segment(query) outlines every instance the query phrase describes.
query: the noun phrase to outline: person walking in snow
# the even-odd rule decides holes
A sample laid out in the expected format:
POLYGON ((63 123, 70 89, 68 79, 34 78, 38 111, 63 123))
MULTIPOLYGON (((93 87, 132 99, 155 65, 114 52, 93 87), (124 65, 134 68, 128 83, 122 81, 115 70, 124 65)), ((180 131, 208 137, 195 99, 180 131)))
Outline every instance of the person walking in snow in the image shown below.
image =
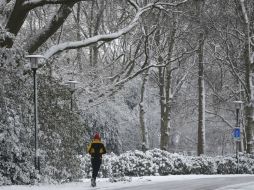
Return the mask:
POLYGON ((88 146, 88 152, 91 156, 92 171, 91 186, 95 187, 96 185, 96 178, 98 174, 102 160, 102 155, 106 153, 106 149, 104 145, 101 141, 101 139, 99 133, 96 133, 92 141, 88 146))

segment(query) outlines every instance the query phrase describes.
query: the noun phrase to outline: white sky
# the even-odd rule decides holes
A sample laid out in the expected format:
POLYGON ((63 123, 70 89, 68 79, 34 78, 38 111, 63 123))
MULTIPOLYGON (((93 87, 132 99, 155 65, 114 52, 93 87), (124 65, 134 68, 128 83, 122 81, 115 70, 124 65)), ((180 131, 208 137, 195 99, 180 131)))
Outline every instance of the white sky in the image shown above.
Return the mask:
MULTIPOLYGON (((172 175, 168 176, 154 176, 136 177, 130 178, 131 180, 130 182, 126 181, 124 182, 120 182, 110 183, 108 179, 106 178, 98 178, 97 181, 97 186, 101 190, 108 189, 112 190, 116 188, 117 188, 140 185, 145 184, 151 184, 168 181, 186 180, 202 178, 227 177, 236 177, 239 175, 172 175)), ((2 186, 1 185, 0 190, 75 190, 92 190, 96 189, 92 187, 90 185, 90 179, 83 179, 82 182, 75 182, 63 184, 53 185, 45 184, 41 184, 33 186, 25 185, 2 186)), ((250 183, 248 183, 231 186, 228 186, 224 188, 216 189, 219 190, 254 190, 254 182, 250 183)), ((245 175, 241 175, 239 176, 243 176, 245 175)), ((251 175, 247 175, 245 176, 249 176, 251 175)))

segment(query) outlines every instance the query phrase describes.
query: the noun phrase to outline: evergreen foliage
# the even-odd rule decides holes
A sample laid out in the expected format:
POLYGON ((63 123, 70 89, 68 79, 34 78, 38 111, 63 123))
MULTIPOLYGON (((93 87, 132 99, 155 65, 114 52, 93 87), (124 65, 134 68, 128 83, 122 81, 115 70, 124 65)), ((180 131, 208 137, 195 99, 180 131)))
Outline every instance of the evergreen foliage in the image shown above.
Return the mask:
POLYGON ((60 85, 60 81, 56 81, 44 74, 38 74, 38 84, 39 136, 39 143, 41 168, 40 175, 34 168, 34 144, 33 95, 33 81, 31 73, 23 75, 24 65, 27 64, 24 53, 19 47, 6 49, 0 48, 0 140, 0 185, 21 184, 29 184, 41 181, 51 181, 72 180, 81 176, 80 163, 77 155, 84 151, 84 143, 82 141, 85 130, 85 126, 76 112, 70 110, 70 93, 66 86, 60 85))
POLYGON ((26 77, 22 76, 22 67, 25 63, 24 57, 24 53, 17 48, 7 49, 2 48, 0 51, 0 77, 0 117, 0 143, 1 141, 0 150, 0 184, 26 184, 31 183, 31 180, 35 178, 33 167, 32 155, 33 155, 31 144, 32 139, 31 120, 31 102, 29 102, 29 84, 26 77))
POLYGON ((39 94, 38 92, 40 112, 39 115, 40 135, 39 133, 40 139, 42 170, 44 177, 48 175, 48 180, 51 176, 55 180, 59 181, 68 179, 69 181, 80 177, 79 160, 77 155, 83 153, 85 145, 82 140, 84 136, 85 127, 77 113, 74 107, 72 112, 70 108, 70 103, 71 95, 66 86, 60 85, 60 81, 56 81, 47 76, 40 76, 38 80, 39 82, 39 94))

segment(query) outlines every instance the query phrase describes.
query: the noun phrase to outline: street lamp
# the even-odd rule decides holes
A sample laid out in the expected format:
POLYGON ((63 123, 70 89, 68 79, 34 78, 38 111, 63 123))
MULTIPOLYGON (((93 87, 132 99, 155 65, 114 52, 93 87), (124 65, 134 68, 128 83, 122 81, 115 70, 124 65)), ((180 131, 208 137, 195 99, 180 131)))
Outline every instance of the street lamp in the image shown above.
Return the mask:
POLYGON ((45 58, 41 55, 29 55, 25 57, 28 58, 30 61, 32 71, 33 69, 33 74, 34 92, 34 118, 35 136, 35 158, 34 163, 35 165, 35 169, 40 170, 39 155, 38 149, 39 145, 38 140, 38 131, 37 127, 38 123, 38 117, 37 100, 37 81, 36 72, 38 68, 38 60, 41 58, 45 58))
POLYGON ((73 109, 73 95, 76 89, 76 85, 78 82, 74 80, 70 80, 65 83, 69 85, 69 89, 71 94, 71 112, 73 109))
POLYGON ((239 173, 239 147, 241 143, 241 131, 239 119, 239 115, 241 108, 241 107, 243 103, 242 101, 234 101, 235 106, 236 110, 236 127, 234 129, 234 133, 233 133, 236 145, 236 151, 237 167, 237 173, 239 173))

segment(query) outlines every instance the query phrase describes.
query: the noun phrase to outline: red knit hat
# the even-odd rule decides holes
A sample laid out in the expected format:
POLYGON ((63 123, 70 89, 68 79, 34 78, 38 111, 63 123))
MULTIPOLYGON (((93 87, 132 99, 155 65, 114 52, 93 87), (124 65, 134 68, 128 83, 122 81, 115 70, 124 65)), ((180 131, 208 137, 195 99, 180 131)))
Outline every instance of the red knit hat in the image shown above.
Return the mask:
POLYGON ((94 137, 94 139, 96 139, 100 140, 100 136, 99 133, 96 133, 94 137))

